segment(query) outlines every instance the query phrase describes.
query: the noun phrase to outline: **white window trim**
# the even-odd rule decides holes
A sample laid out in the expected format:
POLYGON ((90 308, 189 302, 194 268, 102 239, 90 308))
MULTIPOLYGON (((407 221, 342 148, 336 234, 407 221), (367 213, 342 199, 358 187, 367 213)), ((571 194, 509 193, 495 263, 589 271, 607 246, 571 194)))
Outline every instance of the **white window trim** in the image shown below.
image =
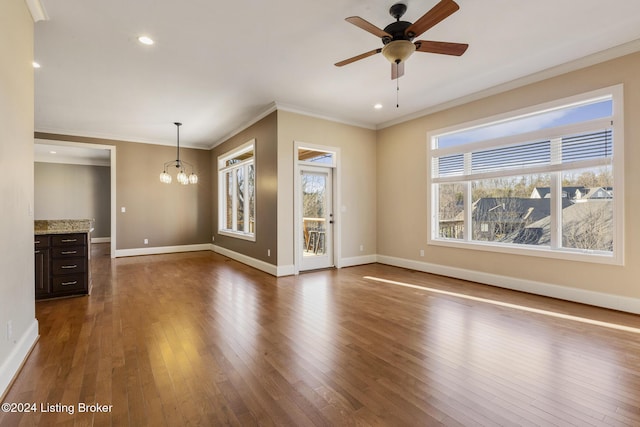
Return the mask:
MULTIPOLYGON (((427 203, 428 207, 427 236, 427 245, 477 250, 492 252, 568 260, 573 261, 617 265, 625 265, 624 250, 624 201, 625 197, 624 184, 624 136, 623 85, 619 84, 589 92, 477 120, 432 131, 427 133, 427 184, 428 192, 427 203), (437 235, 439 229, 435 186, 440 183, 457 182, 467 179, 467 176, 450 179, 446 178, 433 179, 432 174, 432 158, 438 150, 433 147, 438 136, 471 129, 498 122, 511 120, 515 118, 566 107, 606 96, 612 96, 613 104, 613 130, 614 134, 613 183, 615 190, 614 205, 613 232, 614 244, 613 253, 606 253, 557 247, 560 239, 558 223, 561 219, 562 212, 555 208, 556 218, 551 218, 552 230, 552 247, 542 247, 475 241, 471 240, 471 195, 466 185, 464 189, 465 212, 464 235, 468 237, 464 240, 442 238, 437 235)), ((473 179, 491 178, 492 173, 474 175, 473 179)), ((577 125, 571 125, 567 127, 589 127, 595 123, 585 122, 577 125)), ((455 152, 456 146, 440 150, 439 154, 455 152)), ((551 186, 562 185, 560 179, 552 180, 551 186)), ((511 137, 505 137, 504 142, 509 143, 511 137)), ((518 174, 518 170, 513 170, 514 175, 518 174)), ((478 147, 482 146, 483 142, 478 142, 478 147)), ((553 199, 551 203, 559 203, 553 199)))
POLYGON ((296 160, 297 164, 311 166, 322 166, 332 168, 336 168, 337 162, 337 152, 335 148, 312 144, 295 144, 295 150, 296 160), (326 163, 322 163, 302 160, 298 160, 299 150, 306 149, 315 151, 321 153, 331 154, 331 162, 326 163))
MULTIPOLYGON (((248 167, 251 163, 254 167, 254 174, 256 173, 255 160, 256 155, 255 138, 228 152, 218 156, 218 234, 249 241, 256 241, 256 224, 253 232, 232 230, 225 228, 226 210, 225 212, 226 198, 226 181, 224 177, 228 171, 244 168, 247 177, 248 167), (227 166, 226 163, 228 160, 238 156, 249 151, 253 151, 253 157, 233 165, 227 166)), ((237 221, 236 215, 237 211, 236 206, 236 200, 234 196, 232 211, 234 228, 236 227, 237 221)), ((248 220, 248 197, 245 201, 245 211, 248 220)), ((257 218, 257 206, 254 206, 255 217, 257 218)), ((244 228, 248 228, 249 224, 246 220, 244 228)), ((236 176, 234 173, 232 176, 235 184, 236 176)), ((256 199, 258 194, 253 194, 256 199)), ((254 192, 256 192, 256 186, 254 186, 254 192)))

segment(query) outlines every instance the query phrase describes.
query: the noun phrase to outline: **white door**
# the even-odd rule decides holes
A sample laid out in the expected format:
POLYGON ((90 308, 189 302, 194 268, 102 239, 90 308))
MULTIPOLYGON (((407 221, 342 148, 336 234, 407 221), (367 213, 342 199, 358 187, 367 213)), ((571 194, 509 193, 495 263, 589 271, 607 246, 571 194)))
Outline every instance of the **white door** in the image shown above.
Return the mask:
POLYGON ((299 211, 298 225, 301 230, 299 243, 301 247, 300 271, 333 267, 333 220, 332 169, 323 167, 301 166, 299 188, 300 194, 298 199, 301 204, 299 211))

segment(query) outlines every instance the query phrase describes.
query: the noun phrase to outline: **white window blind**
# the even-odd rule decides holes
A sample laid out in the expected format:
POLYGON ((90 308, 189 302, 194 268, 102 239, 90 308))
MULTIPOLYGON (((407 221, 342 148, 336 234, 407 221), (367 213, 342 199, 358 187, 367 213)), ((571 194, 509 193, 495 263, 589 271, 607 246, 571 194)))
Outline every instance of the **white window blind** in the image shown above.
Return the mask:
POLYGON ((613 156, 613 129, 611 116, 577 125, 568 125, 494 139, 460 145, 443 149, 432 149, 432 178, 434 183, 455 182, 464 179, 484 178, 503 175, 507 172, 516 170, 520 173, 539 173, 557 171, 567 167, 578 168, 607 164, 613 156), (547 137, 539 137, 542 133, 547 137))

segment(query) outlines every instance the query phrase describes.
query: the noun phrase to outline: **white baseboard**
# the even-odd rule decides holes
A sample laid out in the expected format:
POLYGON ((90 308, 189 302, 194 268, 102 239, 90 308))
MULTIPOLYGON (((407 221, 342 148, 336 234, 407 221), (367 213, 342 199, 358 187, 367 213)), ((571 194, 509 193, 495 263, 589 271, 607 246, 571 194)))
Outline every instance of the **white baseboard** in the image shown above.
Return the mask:
POLYGON ((366 255, 362 256, 345 258, 342 258, 340 262, 340 268, 348 267, 367 264, 376 263, 377 261, 377 255, 366 255))
POLYGON ((38 321, 34 318, 30 326, 15 344, 7 359, 0 365, 0 401, 2 401, 7 391, 13 380, 20 370, 31 350, 39 338, 38 331, 38 321))
POLYGON ((179 246, 151 247, 115 250, 115 258, 121 257, 149 255, 171 253, 201 251, 208 251, 212 250, 212 245, 208 243, 206 244, 185 245, 179 246))
POLYGON ((284 275, 285 269, 251 257, 216 245, 211 245, 214 247, 211 249, 215 252, 262 271, 277 277, 284 275))
POLYGON ((295 267, 292 263, 291 265, 279 266, 277 268, 277 272, 276 276, 279 277, 295 275, 295 267))
POLYGON ((469 270, 388 256, 378 255, 377 262, 384 264, 471 281, 494 286, 570 301, 617 310, 636 314, 640 314, 640 299, 633 298, 563 286, 552 284, 469 270))
MULTIPOLYGON (((240 253, 235 252, 225 248, 213 244, 213 251, 221 254, 240 262, 277 277, 295 275, 295 268, 294 264, 278 266, 264 262, 240 253)), ((344 258, 341 260, 340 267, 348 267, 357 265, 368 264, 377 262, 376 254, 358 257, 344 258)))
POLYGON ((109 237, 92 237, 91 239, 91 243, 109 243, 111 242, 111 238, 109 237))

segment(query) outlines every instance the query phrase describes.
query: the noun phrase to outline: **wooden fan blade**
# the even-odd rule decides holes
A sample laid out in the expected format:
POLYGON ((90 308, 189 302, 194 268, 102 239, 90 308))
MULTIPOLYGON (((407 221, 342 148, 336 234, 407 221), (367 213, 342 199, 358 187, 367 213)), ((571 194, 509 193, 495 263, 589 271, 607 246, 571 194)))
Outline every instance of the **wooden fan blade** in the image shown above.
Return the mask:
POLYGON ((391 66, 391 79, 394 80, 404 75, 404 68, 405 61, 398 63, 392 63, 391 66))
POLYGON ((380 38, 387 37, 391 37, 391 35, 360 17, 356 16, 352 16, 345 19, 348 22, 380 38))
POLYGON ((450 55, 456 56, 460 56, 465 53, 468 47, 468 44, 456 43, 449 42, 429 41, 425 41, 421 40, 415 42, 416 47, 416 51, 431 53, 450 55))
POLYGON ((442 0, 405 30, 405 34, 411 39, 420 35, 440 22, 458 10, 459 6, 454 0, 442 0))
POLYGON ((335 67, 336 66, 340 67, 351 63, 368 57, 376 54, 381 52, 383 48, 378 48, 361 54, 345 60, 335 63, 335 67))

